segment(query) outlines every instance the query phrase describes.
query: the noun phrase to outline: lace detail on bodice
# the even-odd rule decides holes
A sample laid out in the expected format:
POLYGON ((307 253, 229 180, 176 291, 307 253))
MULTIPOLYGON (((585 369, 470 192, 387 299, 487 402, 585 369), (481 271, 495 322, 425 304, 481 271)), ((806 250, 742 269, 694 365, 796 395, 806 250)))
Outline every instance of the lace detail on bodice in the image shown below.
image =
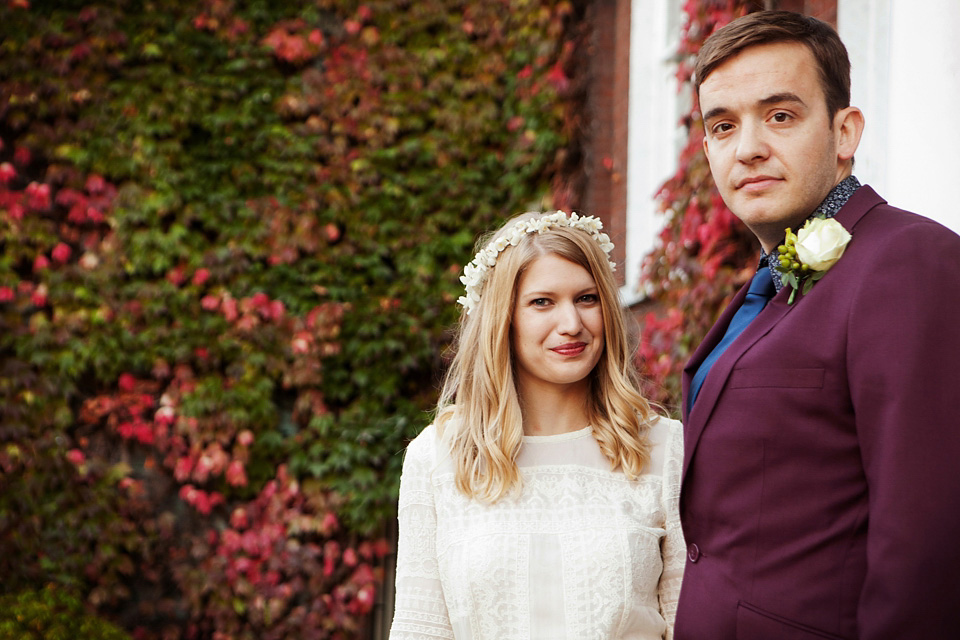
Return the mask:
POLYGON ((408 447, 401 484, 396 610, 391 639, 419 638, 498 639, 517 638, 670 638, 685 553, 677 512, 682 445, 679 423, 661 418, 649 431, 653 447, 649 472, 634 481, 610 469, 589 429, 556 437, 525 438, 518 461, 523 479, 523 492, 487 506, 457 492, 451 459, 438 453, 441 446, 430 426, 408 447))

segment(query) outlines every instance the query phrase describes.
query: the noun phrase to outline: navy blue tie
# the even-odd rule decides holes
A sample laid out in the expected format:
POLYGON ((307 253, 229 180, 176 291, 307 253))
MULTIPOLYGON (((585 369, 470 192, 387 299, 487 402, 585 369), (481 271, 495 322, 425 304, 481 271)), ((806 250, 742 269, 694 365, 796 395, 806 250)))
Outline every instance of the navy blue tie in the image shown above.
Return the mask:
POLYGON ((746 298, 731 320, 726 332, 721 340, 700 365, 691 382, 688 403, 688 414, 691 409, 699 391, 710 369, 729 346, 761 311, 776 293, 769 268, 765 266, 758 270, 750 284, 746 298))

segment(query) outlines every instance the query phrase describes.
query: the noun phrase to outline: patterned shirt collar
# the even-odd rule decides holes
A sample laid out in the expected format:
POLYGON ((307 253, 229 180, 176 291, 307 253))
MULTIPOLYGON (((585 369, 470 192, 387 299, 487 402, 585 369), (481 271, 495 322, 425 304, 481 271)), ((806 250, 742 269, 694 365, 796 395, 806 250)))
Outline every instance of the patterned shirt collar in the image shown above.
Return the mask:
MULTIPOLYGON (((857 178, 851 175, 840 182, 830 191, 826 197, 814 211, 808 219, 816 217, 833 218, 847 202, 861 185, 857 178)), ((776 262, 774 258, 777 254, 762 253, 758 267, 769 266, 776 291, 779 292, 783 286, 779 273, 775 268, 776 262)))

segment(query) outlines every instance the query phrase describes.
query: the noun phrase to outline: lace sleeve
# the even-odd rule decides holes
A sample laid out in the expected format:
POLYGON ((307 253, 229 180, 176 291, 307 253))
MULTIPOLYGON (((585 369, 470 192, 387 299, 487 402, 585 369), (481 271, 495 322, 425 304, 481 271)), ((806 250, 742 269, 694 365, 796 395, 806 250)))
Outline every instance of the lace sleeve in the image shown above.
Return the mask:
POLYGON ((428 638, 453 639, 453 634, 440 581, 436 551, 436 514, 431 474, 434 464, 436 437, 434 429, 430 425, 408 446, 402 470, 398 514, 399 531, 396 576, 396 597, 395 612, 389 640, 420 640, 428 638))
POLYGON ((661 550, 663 561, 663 569, 658 588, 661 612, 667 624, 665 636, 666 640, 672 640, 678 599, 685 563, 685 555, 686 549, 679 517, 679 501, 680 485, 683 457, 683 437, 680 422, 670 421, 670 431, 667 441, 663 472, 663 504, 666 534, 663 540, 661 550))

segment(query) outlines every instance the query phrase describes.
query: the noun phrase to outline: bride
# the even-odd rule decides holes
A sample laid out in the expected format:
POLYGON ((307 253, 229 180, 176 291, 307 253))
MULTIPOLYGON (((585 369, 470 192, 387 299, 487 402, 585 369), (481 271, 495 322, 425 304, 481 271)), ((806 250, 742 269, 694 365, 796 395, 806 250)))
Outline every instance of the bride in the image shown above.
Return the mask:
POLYGON ((684 545, 677 512, 683 440, 679 423, 657 415, 637 390, 625 323, 608 254, 613 248, 598 219, 559 212, 523 215, 508 222, 465 268, 458 350, 444 383, 434 423, 408 445, 401 478, 396 603, 391 639, 625 638, 636 639, 671 638, 684 561, 684 545))

